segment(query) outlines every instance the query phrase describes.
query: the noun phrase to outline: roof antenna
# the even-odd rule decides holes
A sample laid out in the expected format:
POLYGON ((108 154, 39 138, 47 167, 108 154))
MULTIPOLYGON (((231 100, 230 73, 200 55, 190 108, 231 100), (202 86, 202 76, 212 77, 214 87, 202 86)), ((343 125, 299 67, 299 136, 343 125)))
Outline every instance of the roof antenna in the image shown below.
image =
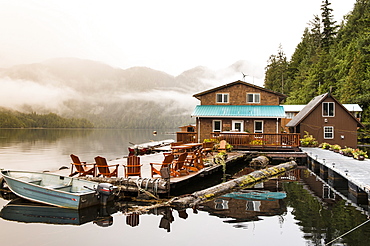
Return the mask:
POLYGON ((243 80, 245 83, 245 77, 247 76, 249 75, 247 75, 242 72, 241 72, 243 76, 243 80))

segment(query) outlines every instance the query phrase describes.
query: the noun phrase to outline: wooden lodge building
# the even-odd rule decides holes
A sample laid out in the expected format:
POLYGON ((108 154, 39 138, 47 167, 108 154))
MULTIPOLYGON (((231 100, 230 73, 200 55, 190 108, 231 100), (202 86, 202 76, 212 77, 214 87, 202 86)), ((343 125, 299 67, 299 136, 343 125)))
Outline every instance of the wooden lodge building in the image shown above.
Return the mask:
POLYGON ((282 105, 286 95, 276 92, 239 80, 192 95, 200 101, 200 105, 196 106, 191 116, 196 119, 196 124, 182 127, 180 132, 177 132, 177 141, 188 142, 202 142, 206 139, 224 139, 236 149, 255 149, 290 150, 299 151, 300 139, 304 137, 306 131, 315 137, 319 143, 325 142, 350 147, 357 147, 357 128, 363 126, 360 121, 361 108, 356 104, 349 104, 345 106, 340 103, 329 93, 315 97, 308 105, 282 105), (295 110, 291 112, 286 111, 284 107, 295 110))
POLYGON ((283 94, 276 92, 248 83, 239 80, 193 95, 196 99, 200 100, 200 105, 197 105, 191 116, 196 119, 195 136, 196 141, 201 142, 205 139, 215 138, 224 139, 237 149, 251 148, 251 146, 258 147, 271 147, 288 146, 295 147, 299 146, 299 138, 298 134, 290 134, 282 133, 282 120, 285 116, 284 108, 280 105, 287 96, 283 94))
POLYGON ((325 93, 314 98, 295 116, 285 125, 291 133, 299 133, 302 139, 306 132, 307 132, 314 136, 319 143, 326 142, 330 144, 338 144, 343 147, 345 146, 355 148, 357 147, 357 129, 364 126, 359 122, 358 105, 352 105, 357 111, 352 113, 329 93, 325 93))

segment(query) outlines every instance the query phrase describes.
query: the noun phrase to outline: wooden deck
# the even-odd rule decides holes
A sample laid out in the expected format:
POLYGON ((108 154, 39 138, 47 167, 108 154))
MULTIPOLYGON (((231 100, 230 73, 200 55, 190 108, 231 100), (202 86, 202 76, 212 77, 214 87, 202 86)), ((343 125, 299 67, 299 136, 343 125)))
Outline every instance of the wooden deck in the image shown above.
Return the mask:
POLYGON ((299 134, 295 134, 283 133, 279 134, 267 133, 256 133, 232 132, 212 132, 210 138, 221 140, 225 140, 235 148, 233 149, 243 149, 258 148, 262 149, 267 148, 272 148, 276 149, 283 148, 298 148, 300 144, 300 138, 299 134))

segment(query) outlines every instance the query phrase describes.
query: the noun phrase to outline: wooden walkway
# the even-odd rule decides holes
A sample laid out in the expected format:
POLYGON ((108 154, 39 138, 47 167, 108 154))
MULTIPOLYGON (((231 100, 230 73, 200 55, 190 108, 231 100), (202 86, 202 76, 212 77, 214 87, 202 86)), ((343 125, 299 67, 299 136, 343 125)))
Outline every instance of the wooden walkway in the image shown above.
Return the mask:
POLYGON ((362 161, 356 160, 351 157, 347 157, 335 152, 318 148, 309 148, 301 147, 302 151, 306 152, 308 156, 317 161, 323 165, 339 174, 357 186, 370 195, 370 159, 366 159, 362 161))

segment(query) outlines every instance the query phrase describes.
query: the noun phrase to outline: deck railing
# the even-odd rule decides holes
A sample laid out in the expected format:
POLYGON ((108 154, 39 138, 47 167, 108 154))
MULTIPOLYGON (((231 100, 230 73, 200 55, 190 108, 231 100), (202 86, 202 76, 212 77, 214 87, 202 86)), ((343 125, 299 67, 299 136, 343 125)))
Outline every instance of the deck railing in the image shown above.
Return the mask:
POLYGON ((267 133, 253 133, 231 132, 212 132, 210 138, 221 140, 226 140, 229 144, 233 145, 236 149, 240 148, 261 147, 298 147, 300 144, 300 135, 295 133, 283 133, 279 134, 267 133))
POLYGON ((177 137, 177 142, 189 143, 193 143, 197 142, 196 135, 198 134, 195 132, 178 132, 176 133, 177 137))

